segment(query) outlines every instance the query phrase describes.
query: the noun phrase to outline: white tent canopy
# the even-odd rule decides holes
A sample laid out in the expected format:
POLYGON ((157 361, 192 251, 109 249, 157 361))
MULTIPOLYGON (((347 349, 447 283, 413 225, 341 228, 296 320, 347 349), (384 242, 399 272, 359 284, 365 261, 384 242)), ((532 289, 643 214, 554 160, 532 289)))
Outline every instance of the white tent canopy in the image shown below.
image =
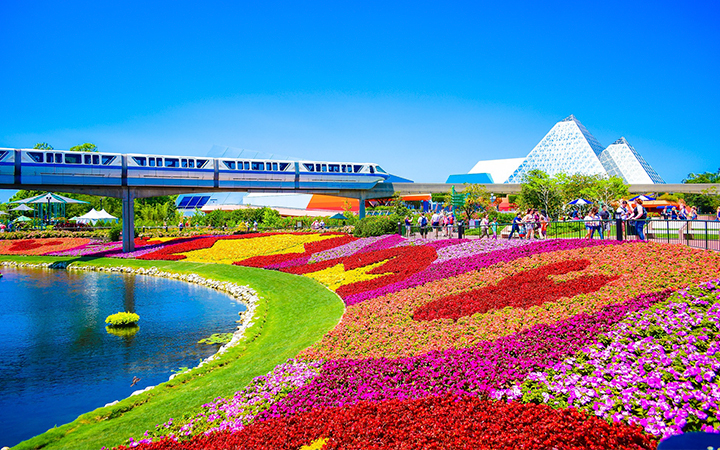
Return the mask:
POLYGON ((93 209, 84 215, 70 219, 80 223, 90 223, 94 226, 97 221, 112 220, 117 220, 117 217, 111 215, 104 210, 98 211, 93 208, 93 209))

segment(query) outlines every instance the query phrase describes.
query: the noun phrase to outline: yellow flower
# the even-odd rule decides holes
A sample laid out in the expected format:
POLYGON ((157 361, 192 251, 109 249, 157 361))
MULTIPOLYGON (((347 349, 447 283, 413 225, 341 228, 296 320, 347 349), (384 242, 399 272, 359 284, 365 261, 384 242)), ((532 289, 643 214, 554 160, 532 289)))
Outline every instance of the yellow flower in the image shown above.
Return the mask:
POLYGON ((270 236, 242 239, 228 239, 218 240, 211 248, 191 251, 183 253, 186 257, 185 261, 192 262, 231 264, 236 261, 240 261, 251 257, 304 252, 304 244, 337 237, 333 235, 325 236, 318 234, 301 235, 297 234, 280 234, 270 236))
POLYGON ((371 270, 388 262, 385 260, 377 263, 357 268, 346 272, 343 263, 321 270, 304 275, 315 280, 325 285, 330 289, 335 291, 341 286, 361 281, 369 280, 383 276, 387 274, 368 274, 371 270))

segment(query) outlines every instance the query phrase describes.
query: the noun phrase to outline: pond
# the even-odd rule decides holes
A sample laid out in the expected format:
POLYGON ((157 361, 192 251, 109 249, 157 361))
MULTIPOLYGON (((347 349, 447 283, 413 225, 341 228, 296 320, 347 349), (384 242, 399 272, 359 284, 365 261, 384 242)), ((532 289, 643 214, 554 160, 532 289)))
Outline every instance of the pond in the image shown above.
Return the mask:
POLYGON ((128 396, 134 391, 166 381, 171 374, 182 367, 194 367, 203 359, 215 353, 220 345, 197 344, 199 340, 216 333, 228 333, 236 330, 238 315, 246 307, 228 296, 198 285, 155 277, 106 273, 57 270, 3 268, 0 283, 0 353, 3 358, 0 371, 0 447, 9 446, 71 421, 81 414, 128 396), (105 317, 120 311, 134 312, 140 315, 139 327, 135 333, 113 334, 106 331, 105 317), (131 387, 134 377, 141 379, 131 387))

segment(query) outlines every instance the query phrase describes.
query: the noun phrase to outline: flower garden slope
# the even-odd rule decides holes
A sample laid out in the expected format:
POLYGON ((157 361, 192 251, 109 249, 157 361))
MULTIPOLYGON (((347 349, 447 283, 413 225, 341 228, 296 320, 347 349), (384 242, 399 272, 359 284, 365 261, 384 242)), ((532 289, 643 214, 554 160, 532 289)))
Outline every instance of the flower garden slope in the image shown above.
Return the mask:
POLYGON ((197 370, 202 376, 192 373, 182 375, 147 392, 124 400, 114 406, 101 408, 83 415, 73 422, 50 430, 18 445, 18 449, 97 449, 127 442, 128 436, 138 436, 173 417, 185 414, 191 415, 209 400, 218 397, 229 397, 257 376, 265 374, 317 340, 337 323, 343 312, 343 302, 326 288, 311 280, 277 272, 227 265, 217 265, 163 261, 151 261, 50 257, 0 257, 0 259, 36 263, 74 260, 96 265, 142 267, 146 268, 155 267, 164 271, 183 273, 196 273, 206 278, 248 285, 257 291, 262 300, 257 309, 257 323, 246 332, 248 339, 229 351, 215 364, 211 364, 197 370), (259 322, 265 316, 264 324, 259 322))

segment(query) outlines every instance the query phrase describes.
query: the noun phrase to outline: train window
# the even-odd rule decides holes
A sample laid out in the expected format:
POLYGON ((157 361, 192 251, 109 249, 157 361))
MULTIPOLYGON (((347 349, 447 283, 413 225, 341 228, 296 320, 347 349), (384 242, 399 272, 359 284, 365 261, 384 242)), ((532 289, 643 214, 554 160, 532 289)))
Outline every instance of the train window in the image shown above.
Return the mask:
POLYGON ((317 164, 315 165, 316 167, 316 172, 320 172, 321 170, 321 164, 317 164))
POLYGON ((359 173, 361 171, 362 167, 362 165, 353 165, 354 173, 359 173))
POLYGON ((77 154, 65 154, 65 163, 70 164, 80 164, 82 163, 82 159, 81 155, 77 154))
POLYGON ((9 152, 7 151, 0 151, 0 162, 9 152))
POLYGON ((236 163, 232 161, 223 161, 224 165, 228 168, 232 170, 235 170, 236 166, 236 163))
POLYGON ((310 172, 314 172, 314 164, 311 164, 303 163, 304 167, 310 172))
POLYGON ((112 156, 102 155, 101 160, 102 165, 110 165, 116 158, 116 156, 112 156))
POLYGON ((191 159, 189 160, 188 161, 188 167, 190 168, 194 168, 195 166, 195 161, 191 159))
POLYGON ((258 170, 264 170, 264 165, 263 163, 253 162, 251 164, 251 170, 257 171, 258 170))
POLYGON ((327 172, 327 166, 326 164, 322 164, 322 172, 327 172))
POLYGON ((338 164, 331 164, 327 167, 329 167, 329 172, 340 172, 340 165, 338 164))
POLYGON ((288 163, 279 163, 280 172, 281 171, 285 171, 290 164, 288 163))
POLYGON ((271 162, 267 162, 266 165, 266 170, 270 171, 271 169, 272 171, 272 167, 271 162))
POLYGON ((61 153, 55 153, 55 162, 57 163, 61 163, 63 162, 63 158, 61 153))
POLYGON ((179 159, 173 158, 166 158, 165 161, 165 167, 170 167, 175 168, 179 167, 179 159))
POLYGON ((388 173, 384 170, 379 166, 375 166, 376 171, 379 173, 388 173))
POLYGON ((146 166, 147 164, 147 159, 144 157, 133 157, 133 159, 138 166, 146 166))
POLYGON ((200 169, 204 167, 208 160, 205 160, 199 159, 195 162, 197 162, 197 168, 200 169))
POLYGON ((187 160, 185 159, 181 159, 181 167, 183 168, 187 168, 187 160))
POLYGON ((151 167, 155 167, 155 158, 149 158, 149 166, 151 167))
POLYGON ((99 163, 99 155, 93 155, 92 158, 92 163, 96 165, 100 164, 99 163))
POLYGON ((92 160, 91 155, 84 155, 84 164, 90 165, 92 160))
POLYGON ((341 172, 344 173, 346 172, 346 165, 341 165, 341 172))
POLYGON ((272 164, 273 168, 272 170, 274 171, 278 171, 278 164, 276 163, 274 163, 272 164))
POLYGON ((244 169, 246 170, 250 170, 250 164, 247 160, 245 163, 244 161, 244 169))
POLYGON ((33 161, 42 163, 43 161, 44 163, 44 154, 40 152, 28 152, 28 155, 33 161))
POLYGON ((52 153, 48 153, 46 156, 46 162, 51 163, 55 162, 54 161, 53 155, 52 153))
POLYGON ((375 173, 374 168, 372 165, 369 165, 369 170, 371 174, 374 174, 375 173))

